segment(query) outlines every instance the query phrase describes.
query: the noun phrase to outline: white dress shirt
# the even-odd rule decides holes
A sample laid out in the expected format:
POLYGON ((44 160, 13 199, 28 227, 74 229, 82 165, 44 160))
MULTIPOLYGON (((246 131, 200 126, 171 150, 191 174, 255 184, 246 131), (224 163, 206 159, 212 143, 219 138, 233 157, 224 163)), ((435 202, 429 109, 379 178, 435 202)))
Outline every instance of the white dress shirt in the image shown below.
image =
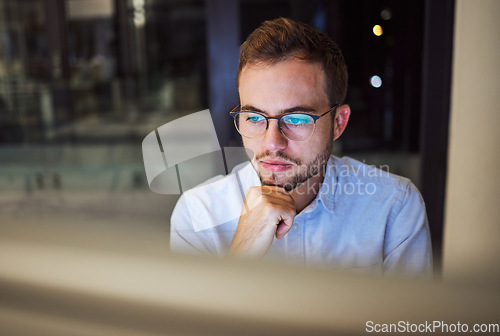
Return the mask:
MULTIPOLYGON (((328 162, 324 181, 316 198, 295 217, 291 231, 281 240, 274 239, 265 259, 304 266, 313 267, 349 269, 355 271, 418 276, 432 275, 432 257, 430 236, 424 203, 419 192, 410 180, 372 167, 347 157, 339 158, 332 156, 328 162)), ((217 176, 184 193, 178 201, 171 218, 171 250, 176 252, 211 255, 222 257, 226 255, 236 231, 245 193, 249 187, 262 185, 251 163, 247 162, 238 166, 228 176, 217 176)))

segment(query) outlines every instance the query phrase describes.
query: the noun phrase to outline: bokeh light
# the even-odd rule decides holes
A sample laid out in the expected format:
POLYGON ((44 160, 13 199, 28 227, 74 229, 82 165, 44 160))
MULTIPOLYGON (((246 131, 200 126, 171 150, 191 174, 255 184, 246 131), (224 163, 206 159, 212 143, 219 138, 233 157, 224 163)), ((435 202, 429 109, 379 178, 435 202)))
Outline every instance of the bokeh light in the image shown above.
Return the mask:
POLYGON ((373 31, 374 35, 379 36, 381 36, 383 34, 383 30, 381 26, 380 25, 376 25, 373 27, 373 31))
POLYGON ((382 78, 377 75, 375 75, 370 78, 370 83, 374 88, 378 88, 381 87, 382 83, 382 78))

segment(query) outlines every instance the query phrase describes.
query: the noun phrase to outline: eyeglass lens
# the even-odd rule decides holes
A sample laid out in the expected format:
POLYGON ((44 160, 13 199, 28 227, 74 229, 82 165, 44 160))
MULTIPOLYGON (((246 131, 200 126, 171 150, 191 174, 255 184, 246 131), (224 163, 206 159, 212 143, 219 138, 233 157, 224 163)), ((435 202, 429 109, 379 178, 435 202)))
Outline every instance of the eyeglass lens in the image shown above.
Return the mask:
MULTIPOLYGON (((311 136, 314 131, 315 124, 313 118, 305 114, 295 113, 297 114, 289 114, 285 115, 280 119, 279 124, 281 131, 288 139, 298 141, 304 140, 311 136)), ((244 136, 250 138, 257 138, 263 135, 266 130, 267 124, 266 118, 258 113, 248 112, 241 112, 236 115, 235 120, 235 124, 239 132, 244 136)))

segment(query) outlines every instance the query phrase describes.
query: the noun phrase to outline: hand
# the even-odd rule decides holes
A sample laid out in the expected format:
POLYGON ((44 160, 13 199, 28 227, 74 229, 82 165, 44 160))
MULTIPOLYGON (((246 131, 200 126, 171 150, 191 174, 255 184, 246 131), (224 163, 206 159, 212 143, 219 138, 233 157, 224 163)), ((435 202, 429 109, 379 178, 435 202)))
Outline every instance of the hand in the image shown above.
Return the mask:
POLYGON ((235 236, 229 250, 229 255, 256 258, 262 258, 267 252, 272 243, 275 236, 279 239, 283 238, 289 231, 292 225, 296 212, 294 201, 288 192, 283 188, 275 186, 261 186, 259 187, 252 187, 247 190, 242 211, 235 236))

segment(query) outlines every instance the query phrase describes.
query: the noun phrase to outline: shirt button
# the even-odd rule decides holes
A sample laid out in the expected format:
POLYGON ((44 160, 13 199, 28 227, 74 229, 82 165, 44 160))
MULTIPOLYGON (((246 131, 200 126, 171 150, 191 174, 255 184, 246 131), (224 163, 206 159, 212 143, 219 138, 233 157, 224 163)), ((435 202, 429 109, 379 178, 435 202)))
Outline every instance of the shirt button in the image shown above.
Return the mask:
POLYGON ((292 230, 297 230, 299 226, 297 224, 293 224, 292 226, 292 230))

